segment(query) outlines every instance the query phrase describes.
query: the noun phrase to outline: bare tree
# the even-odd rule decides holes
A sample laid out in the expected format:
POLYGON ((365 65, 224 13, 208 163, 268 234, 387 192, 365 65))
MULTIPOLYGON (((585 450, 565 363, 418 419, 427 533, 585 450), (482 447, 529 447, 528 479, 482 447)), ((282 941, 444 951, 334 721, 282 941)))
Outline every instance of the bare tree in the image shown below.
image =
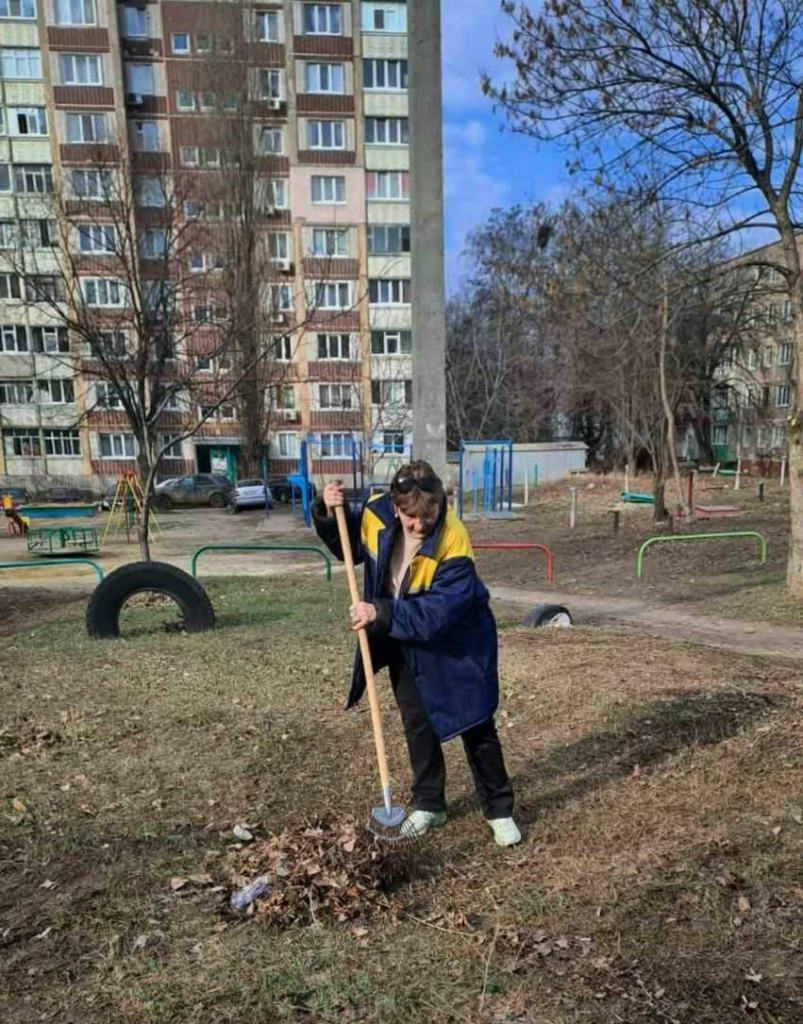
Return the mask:
MULTIPOLYGON (((657 197, 699 215, 717 214, 717 226, 708 235, 744 234, 765 227, 780 241, 777 265, 795 312, 796 382, 799 397, 803 362, 803 267, 797 241, 800 218, 799 172, 803 150, 803 71, 798 57, 803 43, 803 7, 795 0, 756 4, 737 0, 547 0, 537 13, 527 4, 504 0, 502 7, 513 23, 512 40, 498 47, 498 54, 515 62, 515 77, 512 85, 496 88, 486 79, 485 88, 507 112, 516 129, 540 140, 562 140, 574 148, 573 168, 614 189, 639 197, 657 197)), ((787 581, 790 590, 803 592, 803 488, 791 487, 791 539, 787 581)), ((790 419, 790 464, 792 478, 799 483, 803 469, 802 420, 795 408, 790 419)))

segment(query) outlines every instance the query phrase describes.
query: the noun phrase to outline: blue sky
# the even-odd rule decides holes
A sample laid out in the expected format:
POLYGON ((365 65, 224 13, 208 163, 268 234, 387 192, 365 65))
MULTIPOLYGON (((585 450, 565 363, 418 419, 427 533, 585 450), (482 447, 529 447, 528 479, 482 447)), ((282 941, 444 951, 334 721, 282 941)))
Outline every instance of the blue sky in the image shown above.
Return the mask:
POLYGON ((454 291, 464 270, 461 254, 469 231, 484 221, 492 208, 533 200, 560 202, 569 193, 563 154, 539 147, 533 140, 514 135, 507 130, 502 114, 494 112, 492 103, 480 92, 479 81, 481 71, 485 69, 495 80, 503 77, 508 69, 493 56, 494 43, 508 30, 509 20, 499 14, 499 0, 442 0, 443 30, 444 171, 445 177, 446 214, 447 289, 454 291))

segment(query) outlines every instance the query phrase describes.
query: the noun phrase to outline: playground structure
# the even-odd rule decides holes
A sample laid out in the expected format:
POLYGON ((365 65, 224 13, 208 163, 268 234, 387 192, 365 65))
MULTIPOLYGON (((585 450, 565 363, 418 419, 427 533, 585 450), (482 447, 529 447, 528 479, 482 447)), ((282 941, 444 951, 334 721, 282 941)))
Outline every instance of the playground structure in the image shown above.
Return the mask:
POLYGON ((510 518, 513 514, 513 471, 514 451, 512 438, 491 440, 461 440, 458 460, 457 511, 460 518, 464 519, 467 513, 466 493, 471 494, 471 515, 479 514, 479 496, 481 484, 482 515, 488 518, 510 518))
POLYGON ((63 555, 73 552, 90 553, 99 551, 100 547, 97 530, 93 527, 73 526, 63 526, 59 527, 30 529, 27 535, 27 548, 30 553, 44 556, 63 555))
POLYGON ((550 548, 543 544, 532 542, 474 542, 472 546, 474 550, 497 550, 501 551, 522 550, 535 550, 544 554, 546 562, 547 580, 552 584, 555 580, 555 561, 554 554, 550 548))
MULTIPOLYGON (((137 537, 137 527, 142 514, 145 502, 144 494, 136 473, 132 471, 123 474, 119 479, 111 505, 108 518, 102 539, 104 543, 110 534, 114 537, 125 533, 127 544, 137 537)), ((155 536, 161 534, 161 528, 155 513, 151 507, 149 514, 155 536)))
POLYGON ((324 561, 327 579, 330 583, 332 579, 332 559, 328 552, 316 547, 300 545, 205 545, 195 550, 192 555, 190 573, 192 577, 197 578, 197 563, 202 554, 209 552, 231 552, 254 551, 289 552, 311 554, 321 557, 324 561))
POLYGON ((738 538, 752 538, 757 540, 759 545, 760 561, 763 565, 767 561, 768 543, 764 535, 757 531, 736 531, 734 532, 698 534, 688 534, 656 537, 650 538, 642 544, 637 553, 636 566, 636 578, 640 579, 643 575, 644 556, 649 548, 659 543, 675 543, 695 541, 722 540, 738 538))

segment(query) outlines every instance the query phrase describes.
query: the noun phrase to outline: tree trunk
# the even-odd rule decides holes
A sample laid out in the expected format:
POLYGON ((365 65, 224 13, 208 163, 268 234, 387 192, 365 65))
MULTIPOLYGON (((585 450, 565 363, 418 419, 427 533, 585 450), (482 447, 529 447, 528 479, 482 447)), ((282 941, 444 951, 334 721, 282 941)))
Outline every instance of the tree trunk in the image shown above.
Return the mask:
POLYGON ((140 450, 137 457, 139 481, 144 495, 143 507, 137 517, 137 535, 140 551, 140 557, 142 561, 151 561, 149 528, 150 524, 150 501, 156 467, 151 465, 147 453, 143 448, 143 442, 140 442, 140 450))
POLYGON ((666 519, 665 488, 665 478, 662 471, 656 473, 654 477, 653 489, 654 501, 654 523, 663 523, 666 519))
POLYGON ((787 589, 792 596, 803 597, 803 416, 800 411, 803 398, 803 277, 799 277, 795 287, 793 296, 795 311, 794 331, 796 356, 792 381, 795 386, 793 411, 788 428, 788 466, 790 505, 790 532, 787 571, 787 589))
POLYGON ((676 446, 675 414, 668 397, 666 370, 667 345, 669 328, 668 297, 665 289, 662 304, 662 319, 660 335, 659 366, 659 379, 661 399, 666 423, 666 444, 677 492, 679 505, 687 522, 693 518, 693 511, 688 504, 681 478, 676 446))

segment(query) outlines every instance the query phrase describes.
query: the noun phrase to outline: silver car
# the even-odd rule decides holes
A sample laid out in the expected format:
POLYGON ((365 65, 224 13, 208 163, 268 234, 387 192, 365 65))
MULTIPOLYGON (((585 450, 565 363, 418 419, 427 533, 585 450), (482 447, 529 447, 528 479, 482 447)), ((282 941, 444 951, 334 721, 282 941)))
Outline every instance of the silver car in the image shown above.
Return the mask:
POLYGON ((232 509, 236 512, 249 508, 273 508, 273 498, 270 489, 265 481, 260 479, 247 479, 237 483, 231 495, 230 502, 232 509))

